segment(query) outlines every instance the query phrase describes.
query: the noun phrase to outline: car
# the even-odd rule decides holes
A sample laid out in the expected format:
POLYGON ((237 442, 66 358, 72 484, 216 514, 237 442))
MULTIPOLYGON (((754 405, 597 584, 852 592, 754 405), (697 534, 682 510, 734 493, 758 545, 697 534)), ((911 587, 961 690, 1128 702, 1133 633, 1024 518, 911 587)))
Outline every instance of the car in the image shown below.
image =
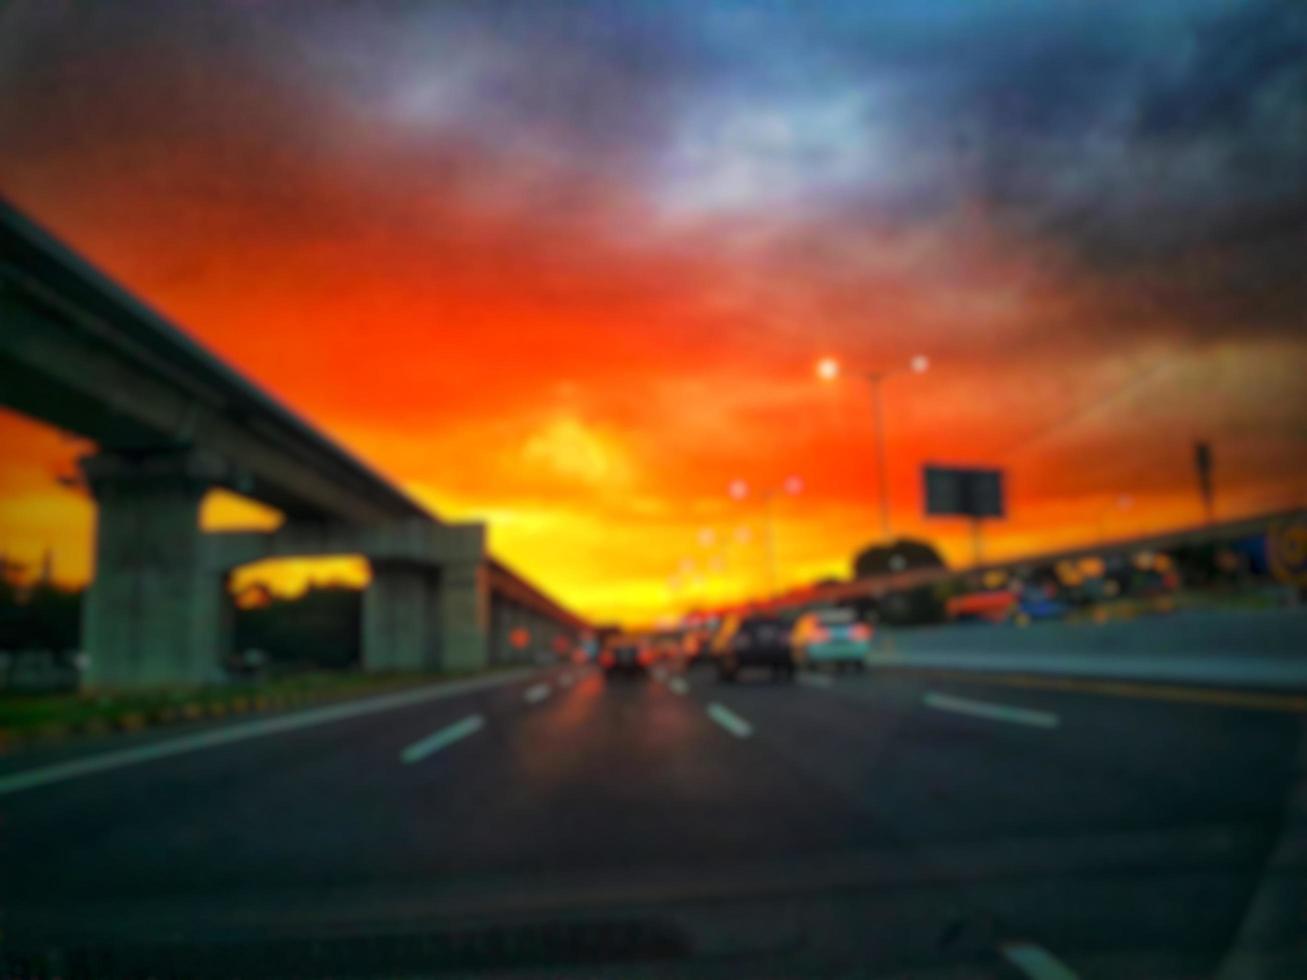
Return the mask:
POLYGON ((650 642, 655 663, 661 663, 673 669, 680 669, 683 665, 684 654, 682 637, 679 632, 666 632, 656 634, 651 637, 650 642))
POLYGON ((716 630, 703 626, 688 631, 684 635, 682 643, 682 658, 687 668, 691 668, 706 665, 712 663, 712 653, 711 646, 716 630))
POLYGON ((641 674, 647 671, 655 659, 654 649, 638 637, 623 636, 615 638, 606 643, 599 657, 599 663, 606 676, 612 676, 616 674, 641 674))
POLYGON ((854 610, 845 608, 832 608, 805 613, 795 624, 792 639, 796 663, 814 671, 828 667, 838 670, 849 668, 859 670, 865 669, 867 656, 870 652, 873 631, 870 625, 859 620, 854 610))
POLYGON ((744 619, 730 635, 717 659, 718 678, 724 681, 735 681, 741 669, 757 667, 769 668, 774 676, 793 678, 795 670, 790 624, 779 616, 757 615, 744 619))

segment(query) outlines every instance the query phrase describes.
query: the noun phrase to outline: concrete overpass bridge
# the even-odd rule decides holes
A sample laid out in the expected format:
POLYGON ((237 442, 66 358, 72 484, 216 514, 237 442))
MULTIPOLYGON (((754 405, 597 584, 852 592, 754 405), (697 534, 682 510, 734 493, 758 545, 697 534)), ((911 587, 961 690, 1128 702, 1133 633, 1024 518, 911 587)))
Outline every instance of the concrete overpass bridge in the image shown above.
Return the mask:
POLYGON ((94 574, 83 615, 83 647, 90 656, 88 683, 108 688, 212 681, 230 644, 230 604, 226 579, 238 566, 267 558, 354 555, 367 557, 373 574, 363 601, 362 657, 364 670, 473 670, 495 662, 525 659, 584 628, 584 623, 486 552, 484 524, 443 522, 0 199, 0 404, 96 442, 99 451, 79 461, 85 481, 98 506, 94 574), (279 509, 286 521, 273 532, 204 532, 199 525, 200 502, 212 488, 224 488, 279 509))

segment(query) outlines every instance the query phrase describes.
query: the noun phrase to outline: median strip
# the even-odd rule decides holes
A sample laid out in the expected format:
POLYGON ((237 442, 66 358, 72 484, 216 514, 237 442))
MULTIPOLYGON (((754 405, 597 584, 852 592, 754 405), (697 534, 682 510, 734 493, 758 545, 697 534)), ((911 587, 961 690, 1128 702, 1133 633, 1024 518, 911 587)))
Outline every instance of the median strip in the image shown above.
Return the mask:
POLYGON ((1060 723, 1058 716, 1052 713, 962 698, 935 692, 927 692, 923 698, 923 703, 932 708, 945 711, 993 720, 1045 728, 1056 728, 1060 723))
POLYGON ((194 751, 405 707, 431 701, 449 698, 517 681, 530 674, 529 668, 482 678, 454 681, 377 697, 301 711, 294 714, 239 723, 190 735, 121 750, 105 752, 61 763, 0 776, 0 796, 98 773, 194 751))
POLYGON ((524 693, 524 699, 527 703, 536 704, 548 698, 552 689, 547 683, 538 683, 526 689, 524 693))
POLYGON ((432 754, 474 734, 484 727, 485 721, 483 716, 476 713, 435 732, 404 749, 401 754, 402 761, 406 764, 412 764, 421 761, 432 754))
POLYGON ((715 702, 708 704, 707 713, 712 720, 737 738, 746 738, 751 736, 753 732, 753 726, 748 722, 720 703, 715 702))
POLYGON ((1027 943, 1013 942, 1001 944, 1000 949, 1006 959, 1032 980, 1077 980, 1077 975, 1045 949, 1037 945, 1027 943))

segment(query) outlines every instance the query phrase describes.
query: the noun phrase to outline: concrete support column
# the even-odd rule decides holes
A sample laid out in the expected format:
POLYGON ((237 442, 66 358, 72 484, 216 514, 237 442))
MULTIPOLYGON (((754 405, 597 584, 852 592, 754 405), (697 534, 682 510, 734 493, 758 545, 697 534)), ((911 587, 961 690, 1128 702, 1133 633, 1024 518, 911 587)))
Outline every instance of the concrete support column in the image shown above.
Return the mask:
POLYGON ((372 565, 372 579, 363 598, 362 621, 362 658, 364 669, 369 672, 434 670, 438 665, 436 643, 439 611, 437 605, 433 570, 420 564, 406 561, 374 561, 372 565))
POLYGON ((180 450, 134 455, 101 453, 81 460, 82 470, 98 505, 95 545, 95 575, 85 600, 81 640, 90 660, 85 682, 91 687, 118 688, 200 684, 221 679, 222 579, 206 559, 204 539, 199 528, 200 499, 220 474, 217 464, 198 453, 180 450))
POLYGON ((483 669, 489 665, 490 645, 490 599, 484 564, 479 560, 447 563, 441 566, 439 594, 440 662, 443 669, 452 672, 463 672, 483 669))

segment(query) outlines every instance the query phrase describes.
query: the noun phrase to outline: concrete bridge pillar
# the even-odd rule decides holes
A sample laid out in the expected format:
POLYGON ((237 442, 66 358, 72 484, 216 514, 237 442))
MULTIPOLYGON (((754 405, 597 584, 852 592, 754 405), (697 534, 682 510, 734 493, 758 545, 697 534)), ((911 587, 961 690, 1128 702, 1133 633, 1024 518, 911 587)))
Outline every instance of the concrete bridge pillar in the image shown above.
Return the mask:
POLYGON ((86 684, 104 688, 202 684, 219 679, 223 620, 222 578, 205 559, 205 542, 198 523, 201 498, 221 473, 220 465, 203 454, 188 450, 131 454, 102 453, 81 459, 81 468, 98 505, 94 578, 86 596, 82 629, 82 644, 90 659, 86 684))
POLYGON ((441 566, 439 589, 440 666, 446 671, 459 672, 483 669, 490 663, 490 599, 485 567, 480 560, 448 563, 441 566))
POLYGON ((439 612, 436 602, 436 582, 432 569, 416 562, 372 560, 372 581, 363 596, 362 621, 362 658, 364 669, 369 672, 434 670, 438 665, 437 643, 439 612))
POLYGON ((372 561, 372 580, 364 596, 362 653, 365 670, 376 672, 398 670, 464 672, 482 669, 489 664, 490 643, 489 598, 484 569, 480 561, 449 562, 436 566, 406 561, 372 561))

